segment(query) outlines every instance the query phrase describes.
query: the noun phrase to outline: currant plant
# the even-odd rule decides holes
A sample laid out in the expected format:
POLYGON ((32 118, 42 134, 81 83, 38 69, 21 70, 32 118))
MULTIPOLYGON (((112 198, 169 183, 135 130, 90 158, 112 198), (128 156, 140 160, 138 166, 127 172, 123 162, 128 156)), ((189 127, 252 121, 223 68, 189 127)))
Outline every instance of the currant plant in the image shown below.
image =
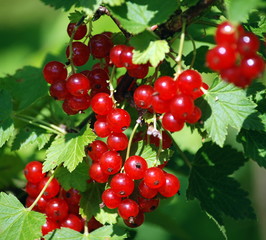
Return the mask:
MULTIPOLYGON (((130 229, 142 226, 151 212, 157 212, 169 197, 177 205, 185 195, 187 200, 198 200, 201 208, 217 225, 227 240, 224 219, 228 216, 236 220, 248 218, 255 219, 256 215, 246 192, 232 175, 248 161, 253 160, 261 167, 266 168, 266 128, 265 47, 266 18, 263 12, 266 7, 261 0, 249 1, 244 7, 241 0, 174 1, 102 0, 91 1, 85 0, 60 1, 40 0, 52 7, 69 11, 69 24, 65 26, 66 40, 62 56, 48 56, 41 68, 25 67, 14 74, 0 79, 0 144, 3 162, 15 150, 20 157, 19 151, 28 148, 38 153, 13 170, 15 175, 23 172, 20 194, 16 196, 8 191, 0 192, 0 239, 89 239, 134 239, 135 231, 130 229), (180 146, 187 128, 202 137, 197 151, 188 153, 189 147, 180 146), (106 18, 117 27, 99 33, 94 25, 106 18)), ((3 168, 13 168, 16 158, 8 163, 3 163, 3 168)), ((4 188, 11 185, 12 176, 8 176, 4 188)))

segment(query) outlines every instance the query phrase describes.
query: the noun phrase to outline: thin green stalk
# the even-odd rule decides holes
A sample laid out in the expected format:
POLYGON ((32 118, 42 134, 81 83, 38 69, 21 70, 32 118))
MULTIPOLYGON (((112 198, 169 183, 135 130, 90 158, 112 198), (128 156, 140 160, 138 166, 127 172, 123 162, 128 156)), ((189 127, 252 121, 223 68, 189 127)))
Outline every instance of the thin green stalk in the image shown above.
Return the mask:
POLYGON ((160 135, 161 137, 159 139, 159 147, 157 152, 156 161, 156 166, 157 166, 159 162, 159 158, 162 151, 163 140, 162 137, 162 129, 160 129, 160 135))
POLYGON ((177 69, 175 79, 177 79, 178 75, 181 73, 182 69, 182 55, 184 46, 185 38, 185 34, 186 22, 184 18, 183 20, 182 27, 182 31, 180 36, 180 40, 179 47, 178 55, 175 60, 177 63, 177 69))
POLYGON ((132 143, 133 138, 136 131, 139 125, 140 124, 138 120, 137 121, 134 127, 130 136, 130 138, 128 144, 126 155, 126 159, 128 159, 130 154, 130 151, 132 143))
POLYGON ((114 90, 115 92, 113 85, 113 81, 115 73, 116 68, 117 67, 113 66, 111 74, 109 81, 110 95, 114 103, 116 103, 116 101, 114 97, 114 90))
POLYGON ((188 34, 188 36, 192 43, 193 49, 193 56, 191 62, 189 70, 190 68, 191 70, 195 62, 196 58, 197 50, 196 49, 196 45, 194 40, 190 34, 188 34))

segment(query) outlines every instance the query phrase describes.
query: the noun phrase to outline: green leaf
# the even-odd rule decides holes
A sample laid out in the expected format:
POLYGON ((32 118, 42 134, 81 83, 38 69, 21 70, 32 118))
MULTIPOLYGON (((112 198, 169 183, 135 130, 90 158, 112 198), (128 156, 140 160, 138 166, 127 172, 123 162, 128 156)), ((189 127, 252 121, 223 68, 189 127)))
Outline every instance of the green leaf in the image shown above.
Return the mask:
POLYGON ((200 201, 201 208, 214 218, 218 223, 219 225, 223 225, 223 218, 225 214, 235 219, 252 218, 256 218, 253 209, 245 191, 240 188, 240 184, 236 180, 229 176, 236 170, 243 165, 246 160, 241 153, 240 153, 228 146, 221 148, 216 145, 212 145, 211 143, 205 143, 201 149, 196 154, 194 162, 192 163, 192 167, 189 179, 189 186, 187 192, 187 197, 190 201, 196 198, 200 201))
POLYGON ((13 119, 12 121, 11 116, 13 106, 11 97, 7 91, 2 89, 1 91, 0 89, 0 100, 1 104, 0 105, 0 147, 2 147, 5 143, 5 142, 9 140, 9 138, 13 135, 14 131, 13 119))
POLYGON ((89 167, 85 162, 81 162, 72 172, 69 172, 66 168, 62 167, 61 167, 56 171, 56 175, 55 176, 65 190, 69 190, 70 188, 74 188, 82 192, 84 192, 86 189, 87 185, 87 181, 89 177, 88 174, 89 167))
POLYGON ((79 22, 82 17, 86 15, 84 11, 81 11, 75 10, 75 12, 70 13, 68 17, 71 23, 75 23, 79 22))
POLYGON ((112 15, 118 19, 124 29, 133 34, 137 34, 154 25, 162 23, 166 21, 170 16, 178 7, 178 1, 167 0, 163 1, 159 0, 148 1, 150 0, 128 0, 122 5, 118 7, 112 7, 110 8, 112 15))
POLYGON ((245 91, 223 81, 217 81, 212 88, 208 90, 204 97, 208 103, 211 110, 211 114, 207 119, 203 117, 203 120, 206 120, 204 126, 210 136, 214 142, 218 144, 219 146, 223 146, 228 130, 228 126, 235 128, 239 132, 245 120, 249 115, 253 113, 256 106, 253 102, 246 97, 245 91))
POLYGON ((244 150, 245 156, 250 158, 257 162, 259 166, 266 168, 266 131, 262 132, 250 130, 242 129, 237 138, 238 142, 242 143, 244 150))
POLYGON ((154 67, 156 67, 159 63, 161 61, 165 58, 165 54, 169 52, 169 47, 168 43, 164 40, 157 40, 155 41, 151 41, 148 46, 144 51, 134 50, 133 51, 133 62, 136 64, 144 64, 150 62, 150 64, 154 67))
POLYGON ((118 215, 117 210, 111 209, 109 209, 106 207, 102 208, 100 208, 100 212, 98 212, 95 216, 96 220, 97 220, 104 225, 107 223, 108 224, 113 224, 117 223, 117 219, 118 215))
POLYGON ((71 229, 67 228, 63 228, 59 229, 52 233, 50 233, 45 236, 45 240, 63 240, 67 239, 76 240, 122 240, 127 238, 127 234, 125 230, 125 229, 116 226, 110 225, 106 226, 104 226, 95 230, 87 235, 85 233, 83 234, 71 229))
POLYGON ((87 219, 89 219, 93 216, 94 216, 98 213, 100 213, 100 205, 102 202, 101 196, 103 191, 104 191, 104 186, 103 184, 95 183, 90 183, 86 192, 82 193, 81 192, 80 209, 81 214, 86 216, 87 219))
POLYGON ((53 134, 46 133, 46 132, 41 130, 28 127, 27 127, 20 129, 19 133, 16 135, 14 140, 12 144, 12 150, 14 151, 25 148, 31 145, 36 144, 39 150, 41 150, 49 141, 52 135, 53 134))
MULTIPOLYGON (((140 141, 138 142, 132 146, 131 152, 131 156, 134 155, 140 156, 144 158, 147 162, 148 163, 148 167, 152 167, 157 163, 156 159, 157 159, 158 148, 152 145, 147 145, 144 141, 140 141)), ((165 149, 160 153, 159 160, 160 164, 164 163, 164 162, 169 160, 173 154, 173 151, 169 149, 165 149)))
POLYGON ((45 215, 43 214, 32 211, 28 211, 19 201, 15 196, 2 192, 0 195, 0 232, 1 240, 32 240, 40 238, 42 236, 41 231, 41 227, 45 222, 45 215))
POLYGON ((47 172, 48 171, 53 169, 63 163, 63 166, 67 168, 71 173, 75 169, 78 164, 82 161, 85 156, 85 147, 95 139, 95 135, 87 124, 79 133, 69 133, 64 136, 61 136, 54 140, 51 145, 47 151, 46 159, 45 159, 43 171, 47 172))
POLYGON ((0 84, 1 88, 5 88, 11 94, 13 102, 14 108, 16 111, 24 109, 28 107, 32 104, 37 100, 44 96, 47 96, 48 86, 43 77, 42 70, 34 67, 27 66, 22 69, 18 70, 13 76, 9 76, 0 79, 0 84))
POLYGON ((248 22, 249 26, 249 27, 255 35, 259 36, 262 41, 264 40, 264 36, 266 31, 266 13, 262 11, 253 11, 249 16, 248 22))
POLYGON ((77 0, 66 0, 68 1, 62 0, 40 0, 45 4, 55 8, 56 9, 62 8, 66 11, 67 11, 73 6, 77 4, 77 0))
POLYGON ((83 10, 87 15, 88 17, 92 18, 95 12, 100 6, 102 4, 102 0, 80 0, 80 4, 82 8, 83 6, 83 10))
POLYGON ((245 4, 244 5, 242 0, 228 0, 226 6, 227 6, 228 18, 231 21, 237 23, 245 22, 247 19, 249 14, 252 9, 256 9, 258 6, 262 6, 263 2, 262 0, 250 0, 245 2, 245 4), (241 12, 240 10, 241 8, 241 12))
POLYGON ((118 6, 122 5, 125 1, 126 0, 104 0, 102 1, 106 4, 109 4, 111 6, 118 6))

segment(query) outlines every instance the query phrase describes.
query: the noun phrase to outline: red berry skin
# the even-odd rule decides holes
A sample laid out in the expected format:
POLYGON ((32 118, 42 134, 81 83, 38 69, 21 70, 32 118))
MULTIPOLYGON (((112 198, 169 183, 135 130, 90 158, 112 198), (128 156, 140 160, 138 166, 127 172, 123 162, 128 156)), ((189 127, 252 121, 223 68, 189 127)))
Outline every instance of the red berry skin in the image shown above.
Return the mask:
POLYGON ((129 219, 125 219, 123 220, 126 225, 131 228, 135 228, 141 226, 143 223, 145 219, 145 216, 143 212, 139 211, 138 215, 135 217, 133 217, 129 219))
POLYGON ((109 85, 107 81, 108 79, 109 81, 109 77, 108 72, 103 69, 97 68, 99 69, 94 69, 90 72, 89 77, 93 89, 97 89, 100 90, 102 88, 108 87, 109 85))
POLYGON ((92 98, 91 103, 91 107, 94 112, 100 115, 106 115, 113 109, 113 105, 114 105, 112 100, 108 93, 98 93, 92 98))
POLYGON ((61 81, 66 79, 67 77, 67 69, 66 69, 64 64, 60 62, 56 61, 50 61, 52 62, 48 62, 44 67, 43 72, 44 79, 49 83, 52 84, 58 81, 61 81))
POLYGON ((188 115, 192 114, 194 107, 194 102, 192 98, 188 95, 182 94, 178 94, 180 95, 177 95, 171 100, 170 111, 175 118, 177 119, 184 120, 188 115))
POLYGON ((78 113, 80 112, 76 110, 74 110, 71 108, 70 107, 68 103, 68 100, 67 99, 63 102, 62 107, 63 110, 66 114, 70 115, 74 115, 78 113))
POLYGON ((158 189, 164 185, 165 183, 165 177, 164 173, 160 168, 156 167, 152 167, 148 169, 147 169, 144 176, 144 181, 147 186, 153 189, 158 189))
POLYGON ((169 100, 173 98, 176 94, 177 93, 177 89, 175 81, 171 77, 167 76, 162 76, 155 81, 154 86, 154 91, 159 93, 159 97, 163 100, 169 100))
POLYGON ((151 199, 147 199, 140 197, 138 197, 138 202, 140 211, 145 212, 151 212, 155 210, 158 206, 160 202, 160 199, 159 198, 151 199))
POLYGON ((128 69, 133 69, 137 67, 139 65, 133 64, 132 60, 133 56, 133 50, 134 48, 129 46, 125 46, 120 56, 122 62, 124 67, 126 67, 128 69))
POLYGON ((30 196, 34 198, 35 198, 39 195, 40 191, 39 189, 39 185, 40 184, 36 183, 27 182, 25 189, 25 190, 28 194, 30 196))
POLYGON ((113 64, 118 68, 122 67, 124 66, 122 61, 121 59, 121 55, 122 51, 127 47, 124 45, 117 45, 113 47, 110 51, 110 59, 113 64))
POLYGON ((254 54, 254 55, 243 58, 240 64, 240 70, 243 76, 247 77, 245 78, 249 78, 253 79, 256 78, 261 74, 262 74, 265 68, 265 63, 263 59, 263 58, 258 55, 254 54))
MULTIPOLYGON (((60 187, 59 183, 58 182, 54 177, 51 182, 49 184, 45 191, 44 190, 43 197, 46 199, 50 199, 54 197, 59 193, 60 187)), ((49 179, 49 177, 44 177, 46 178, 43 178, 39 184, 39 190, 41 191, 49 179)))
POLYGON ((81 96, 71 96, 67 98, 68 103, 69 107, 75 111, 80 111, 88 109, 90 105, 90 96, 88 95, 83 95, 81 96))
POLYGON ((46 218, 46 222, 42 227, 42 235, 44 236, 50 232, 60 228, 59 224, 55 221, 49 218, 46 218))
POLYGON ((101 157, 99 162, 102 170, 105 174, 112 175, 116 173, 121 169, 122 165, 122 158, 119 153, 118 153, 115 151, 108 151, 104 153, 103 153, 101 157))
POLYGON ((137 65, 132 69, 128 69, 128 71, 127 71, 130 76, 138 79, 142 79, 146 77, 149 71, 149 66, 146 64, 139 64, 141 65, 137 65))
POLYGON ((260 43, 258 37, 254 34, 250 32, 247 32, 245 33, 239 37, 237 44, 237 49, 239 53, 243 56, 253 55, 254 54, 258 51, 260 43))
POLYGON ((108 37, 102 34, 99 34, 95 35, 90 39, 89 44, 90 50, 92 55, 96 58, 104 58, 108 56, 111 49, 113 45, 111 39, 108 37))
POLYGON ((45 210, 47 216, 52 219, 56 221, 61 221, 65 219, 68 215, 68 212, 69 208, 67 203, 65 200, 58 198, 52 198, 47 204, 45 210))
MULTIPOLYGON (((162 147, 163 149, 167 149, 171 147, 172 143, 172 139, 166 131, 162 131, 162 147)), ((150 137, 150 144, 154 144, 157 147, 159 147, 160 143, 160 141, 159 137, 154 137, 152 134, 150 137)), ((145 140, 146 142, 147 140, 147 135, 145 140)))
POLYGON ((92 216, 88 223, 88 228, 89 232, 91 232, 103 226, 103 224, 102 224, 98 221, 96 220, 94 216, 92 216))
POLYGON ((88 148, 88 152, 87 152, 91 159, 95 162, 99 162, 100 158, 101 158, 102 154, 108 151, 108 147, 106 143, 100 140, 96 140, 94 141, 90 144, 89 144, 88 148))
POLYGON ((233 47, 226 45, 217 45, 217 46, 207 52, 206 59, 207 66, 211 69, 215 71, 220 71, 224 69, 232 67, 235 63, 236 62, 237 54, 236 49, 233 48, 233 47))
POLYGON ((70 95, 66 87, 66 82, 65 80, 61 80, 56 82, 51 85, 49 90, 51 97, 52 97, 56 100, 64 100, 70 95))
POLYGON ((218 25, 217 30, 216 28, 215 40, 217 44, 230 44, 232 45, 237 43, 238 35, 239 37, 238 28, 231 23, 227 21, 218 25))
POLYGON ((78 232, 81 232, 82 231, 84 227, 84 223, 82 219, 78 216, 73 214, 69 214, 61 223, 61 227, 64 227, 72 229, 78 232))
POLYGON ((136 217, 138 215, 139 211, 139 207, 137 203, 133 200, 129 199, 125 199, 119 204, 118 208, 118 212, 120 216, 124 219, 128 220, 131 217, 136 217))
POLYGON ((80 73, 78 73, 71 75, 67 80, 67 81, 66 85, 67 89, 71 95, 79 97, 79 96, 86 95, 90 89, 91 88, 90 83, 87 77, 84 75, 80 73))
POLYGON ((122 151, 126 149, 128 145, 128 140, 127 136, 123 133, 117 133, 113 132, 108 136, 107 141, 108 148, 112 151, 122 151))
POLYGON ((94 124, 94 130, 97 136, 101 137, 102 138, 108 137, 111 133, 110 129, 109 129, 107 121, 106 123, 106 118, 105 120, 97 120, 94 124))
POLYGON ((121 132, 125 130, 129 127, 131 122, 131 118, 129 114, 126 110, 117 108, 115 109, 112 110, 112 111, 108 113, 107 118, 107 122, 110 130, 116 132, 121 132))
POLYGON ((42 197, 38 200, 37 204, 37 208, 38 206, 39 211, 45 213, 45 209, 47 204, 49 200, 48 200, 43 197, 42 197))
POLYGON ((94 162, 91 166, 89 172, 90 178, 99 183, 106 183, 108 181, 109 175, 105 174, 102 170, 100 164, 98 162, 94 162))
POLYGON ((126 197, 130 195, 133 192, 134 188, 134 183, 133 181, 127 174, 123 173, 117 173, 112 179, 110 184, 111 188, 115 193, 117 196, 122 197, 126 197))
MULTIPOLYGON (((32 205, 36 198, 34 197, 28 196, 26 199, 25 207, 26 206, 28 208, 32 205)), ((32 210, 34 211, 38 211, 39 212, 40 211, 37 205, 35 205, 32 210)))
MULTIPOLYGON (((75 33, 73 39, 75 40, 79 40, 86 36, 87 30, 87 26, 85 24, 81 24, 77 29, 75 33)), ((67 27, 67 32, 69 37, 71 37, 73 32, 76 25, 76 23, 69 23, 67 27)))
POLYGON ((201 117, 202 114, 200 108, 199 109, 196 105, 192 113, 190 115, 189 114, 185 120, 187 123, 193 124, 199 121, 201 117))
POLYGON ((102 200, 106 207, 108 207, 110 209, 114 209, 118 207, 118 206, 121 202, 121 198, 115 194, 115 193, 112 189, 108 188, 110 189, 106 189, 102 194, 102 200))
POLYGON ((137 107, 141 108, 146 109, 150 108, 152 103, 152 95, 154 92, 153 87, 149 85, 140 85, 135 91, 133 96, 134 100, 135 103, 137 107))
POLYGON ((131 156, 125 161, 124 168, 124 169, 127 175, 131 178, 135 180, 141 179, 144 177, 145 171, 146 171, 148 167, 147 163, 145 159, 139 156, 131 156))
POLYGON ((152 102, 151 102, 153 110, 157 113, 161 113, 160 114, 170 111, 170 101, 172 100, 163 100, 158 96, 160 95, 156 95, 152 96, 152 102))
POLYGON ((165 174, 165 178, 166 180, 164 185, 160 188, 158 190, 161 195, 165 197, 171 197, 175 195, 179 191, 180 187, 180 183, 177 177, 172 174, 166 173, 165 174))
POLYGON ((32 183, 38 183, 45 177, 45 173, 42 172, 43 163, 36 161, 32 161, 27 164, 24 169, 24 174, 27 180, 28 181, 32 183))
MULTIPOLYGON (((84 43, 80 42, 73 42, 72 45, 73 52, 72 57, 73 64, 76 66, 80 66, 84 65, 88 61, 90 54, 89 46, 88 48, 84 43)), ((66 55, 68 59, 70 56, 70 52, 69 45, 66 50, 66 55)))
POLYGON ((179 119, 177 121, 175 118, 170 112, 168 112, 164 114, 162 120, 162 125, 165 130, 167 130, 171 132, 176 132, 182 130, 182 129, 184 126, 184 121, 179 119))
POLYGON ((189 69, 182 72, 178 77, 176 83, 178 88, 181 92, 185 94, 192 95, 193 93, 194 92, 199 90, 202 84, 202 80, 201 76, 197 71, 189 69))
POLYGON ((69 205, 78 205, 80 201, 81 197, 81 195, 80 195, 78 190, 72 188, 67 191, 63 189, 62 190, 62 194, 63 198, 68 204, 69 205))

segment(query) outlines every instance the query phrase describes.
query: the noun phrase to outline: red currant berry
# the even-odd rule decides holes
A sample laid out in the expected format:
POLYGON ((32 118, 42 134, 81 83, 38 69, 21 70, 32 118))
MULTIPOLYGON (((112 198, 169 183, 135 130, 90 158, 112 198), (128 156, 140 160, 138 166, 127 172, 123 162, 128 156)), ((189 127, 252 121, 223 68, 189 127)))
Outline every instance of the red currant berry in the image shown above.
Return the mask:
POLYGON ((59 224, 55 221, 49 218, 48 219, 47 217, 46 222, 42 227, 42 235, 44 236, 50 232, 60 228, 59 224))
POLYGON ((96 220, 94 216, 92 216, 88 223, 88 228, 89 232, 91 232, 103 226, 103 224, 102 224, 98 221, 96 220))
POLYGON ((66 87, 66 81, 64 80, 60 80, 60 81, 53 83, 50 87, 49 91, 51 96, 56 100, 64 100, 70 95, 66 87))
POLYGON ((79 97, 79 96, 86 95, 88 91, 91 88, 90 83, 87 77, 84 75, 80 73, 78 73, 71 75, 67 80, 67 81, 66 85, 67 89, 71 95, 79 97))
POLYGON ((42 168, 43 166, 41 162, 35 161, 31 161, 33 162, 29 162, 24 169, 24 174, 27 180, 28 181, 32 183, 37 183, 39 182, 45 177, 45 173, 42 172, 42 168))
POLYGON ((98 93, 92 98, 91 103, 91 107, 94 112, 100 115, 105 115, 109 113, 112 109, 114 104, 110 96, 106 93, 98 93))
POLYGON ((44 67, 43 72, 44 78, 48 83, 52 84, 58 81, 65 80, 67 77, 67 69, 66 69, 64 64, 60 62, 56 61, 50 61, 52 62, 48 62, 44 67))
POLYGON ((165 177, 164 173, 160 168, 156 167, 152 167, 148 169, 147 169, 144 176, 144 181, 147 186, 154 189, 157 189, 161 187, 165 184, 165 177))
POLYGON ((88 154, 93 161, 95 162, 99 162, 100 158, 101 158, 102 154, 108 151, 108 147, 106 143, 100 140, 97 140, 93 141, 90 145, 89 143, 88 150, 88 154))
POLYGON ((109 86, 109 83, 108 85, 107 80, 109 80, 109 76, 107 72, 105 70, 101 69, 95 69, 91 71, 89 77, 93 89, 96 89, 100 90, 105 88, 109 86))
MULTIPOLYGON (((84 65, 88 61, 90 54, 89 46, 88 48, 84 43, 80 42, 73 42, 72 45, 72 51, 73 49, 72 58, 73 64, 76 66, 80 66, 84 65)), ((66 50, 66 55, 68 59, 70 56, 70 52, 69 45, 66 50)))
POLYGON ((237 43, 237 40, 239 35, 238 31, 238 27, 235 26, 231 23, 227 21, 218 25, 215 36, 215 40, 217 44, 230 44, 232 45, 237 43))
POLYGON ((138 227, 143 224, 145 218, 144 213, 140 211, 136 217, 132 217, 129 219, 125 219, 123 220, 126 225, 131 228, 135 228, 138 227))
POLYGON ((164 114, 162 120, 162 125, 165 130, 167 130, 171 132, 176 132, 182 130, 182 129, 184 126, 184 121, 179 119, 176 120, 173 115, 169 112, 168 112, 164 114))
POLYGON ((110 184, 111 188, 117 195, 117 196, 122 197, 126 197, 130 195, 133 192, 134 188, 134 183, 132 179, 127 175, 124 173, 117 173, 112 179, 110 184))
POLYGON ((165 178, 166 180, 164 185, 158 189, 159 192, 162 196, 167 197, 171 197, 173 196, 179 191, 180 187, 180 183, 177 177, 172 174, 166 173, 165 174, 165 178))
POLYGON ((254 34, 249 32, 245 32, 238 40, 237 45, 237 49, 240 54, 245 56, 249 55, 254 54, 258 51, 260 43, 258 37, 254 34))
POLYGON ((265 63, 262 57, 259 56, 255 54, 255 55, 250 56, 243 58, 240 64, 240 68, 242 75, 246 77, 246 78, 250 78, 252 79, 256 78, 264 71, 265 67, 265 63))
POLYGON ((178 94, 180 95, 177 95, 172 99, 170 107, 170 111, 176 119, 184 119, 193 112, 194 108, 194 102, 192 98, 188 95, 182 94, 178 94))
POLYGON ((176 94, 177 92, 177 88, 175 82, 172 77, 166 76, 162 76, 155 81, 154 86, 154 91, 159 93, 159 97, 163 100, 169 100, 173 98, 176 94))
POLYGON ((117 108, 110 111, 107 116, 107 122, 110 130, 116 132, 121 132, 125 130, 130 126, 131 120, 129 113, 126 110, 117 108))
POLYGON ((78 205, 80 201, 81 195, 80 195, 78 190, 71 188, 71 189, 67 191, 63 189, 62 191, 62 195, 64 199, 68 204, 69 205, 78 205))
POLYGON ((127 70, 129 76, 130 74, 130 76, 135 78, 142 79, 146 77, 149 71, 149 66, 146 64, 139 64, 141 65, 136 65, 134 68, 130 69, 127 70))
MULTIPOLYGON (((43 196, 45 199, 49 199, 54 197, 59 193, 60 187, 59 183, 58 182, 54 177, 50 183, 49 183, 47 188, 46 189, 43 194, 43 196)), ((49 179, 49 177, 44 177, 46 178, 43 178, 39 184, 39 190, 41 191, 44 187, 49 179)))
POLYGON ((111 133, 111 132, 106 121, 106 119, 104 120, 97 120, 94 124, 94 130, 97 136, 102 137, 100 138, 104 138, 110 135, 111 133))
POLYGON ((118 207, 118 206, 121 202, 121 198, 115 194, 115 193, 112 189, 108 188, 110 189, 106 189, 102 194, 102 200, 106 207, 108 207, 110 209, 114 209, 118 207))
POLYGON ((39 211, 44 213, 45 211, 46 206, 49 200, 44 198, 45 197, 41 197, 38 201, 37 204, 37 208, 38 206, 39 211))
POLYGON ((172 100, 163 100, 158 96, 160 95, 153 95, 152 98, 152 107, 154 111, 154 112, 159 113, 164 113, 170 111, 170 101, 172 100))
POLYGON ((201 117, 201 112, 200 108, 199 108, 196 106, 195 106, 193 111, 190 115, 189 114, 185 120, 187 123, 193 124, 199 121, 201 117))
POLYGON ((144 181, 145 180, 142 180, 139 185, 138 188, 139 192, 143 197, 148 199, 152 198, 156 196, 158 192, 158 189, 151 188, 146 185, 144 181))
POLYGON ((119 214, 122 218, 127 220, 132 217, 136 217, 138 215, 139 211, 139 207, 137 203, 133 200, 129 199, 125 199, 119 204, 118 208, 118 212, 119 214))
MULTIPOLYGON (((87 30, 87 26, 84 24, 82 24, 77 28, 73 38, 75 40, 79 40, 86 36, 87 30)), ((67 27, 67 32, 69 37, 71 37, 76 26, 76 23, 69 23, 67 27)))
POLYGON ((45 210, 47 216, 52 219, 56 221, 58 220, 61 221, 65 219, 68 215, 68 212, 69 208, 67 203, 65 200, 57 198, 52 198, 47 204, 45 210))
POLYGON ((108 151, 104 153, 103 153, 101 157, 99 162, 102 170, 105 174, 112 175, 116 173, 121 169, 122 165, 122 158, 119 153, 118 153, 115 151, 108 151))
POLYGON ((69 115, 74 115, 78 113, 79 111, 74 110, 71 108, 70 107, 67 100, 65 100, 62 105, 62 108, 65 113, 69 115))
POLYGON ((134 48, 129 46, 125 46, 120 56, 122 62, 124 67, 126 67, 128 69, 133 69, 137 67, 139 65, 133 64, 132 60, 133 56, 133 50, 134 48))
POLYGON ((147 199, 140 197, 138 197, 138 202, 140 211, 145 212, 151 212, 155 210, 158 206, 160 202, 160 199, 157 198, 153 199, 147 199))
POLYGON ((96 35, 95 35, 90 39, 89 44, 90 50, 92 55, 96 58, 104 58, 108 56, 111 49, 113 45, 111 39, 103 34, 98 34, 96 35))
POLYGON ((154 91, 152 86, 148 85, 140 85, 135 91, 133 96, 135 104, 140 108, 147 109, 151 107, 152 101, 152 95, 154 91))
POLYGON ((117 67, 120 68, 118 67, 122 67, 124 66, 122 61, 121 59, 121 55, 122 51, 127 47, 124 45, 117 45, 113 47, 110 51, 110 59, 113 64, 117 67))
POLYGON ((69 214, 61 223, 61 227, 64 227, 72 229, 78 232, 81 232, 83 230, 84 224, 83 220, 78 216, 73 214, 69 214))
POLYGON ((40 184, 36 183, 27 182, 25 189, 25 190, 28 194, 30 196, 34 198, 35 198, 39 195, 40 191, 39 189, 39 185, 40 184))
POLYGON ((90 105, 90 96, 88 95, 83 95, 81 96, 71 96, 68 98, 67 99, 69 107, 75 111, 80 111, 88 109, 90 105))
POLYGON ((211 69, 215 71, 219 71, 224 69, 232 67, 235 63, 236 62, 237 54, 236 49, 233 48, 227 45, 217 45, 217 46, 207 52, 206 58, 207 66, 211 69))
POLYGON ((105 174, 102 170, 100 164, 98 162, 94 162, 91 166, 89 172, 90 178, 99 183, 106 183, 108 181, 109 175, 105 174))
POLYGON ((139 156, 130 156, 125 162, 124 167, 126 174, 131 178, 137 180, 137 179, 141 179, 144 177, 145 171, 146 171, 148 167, 147 163, 145 159, 139 156))
POLYGON ((128 145, 128 140, 127 136, 123 133, 116 133, 114 132, 110 134, 107 139, 107 144, 110 150, 113 151, 121 151, 126 149, 128 145))

